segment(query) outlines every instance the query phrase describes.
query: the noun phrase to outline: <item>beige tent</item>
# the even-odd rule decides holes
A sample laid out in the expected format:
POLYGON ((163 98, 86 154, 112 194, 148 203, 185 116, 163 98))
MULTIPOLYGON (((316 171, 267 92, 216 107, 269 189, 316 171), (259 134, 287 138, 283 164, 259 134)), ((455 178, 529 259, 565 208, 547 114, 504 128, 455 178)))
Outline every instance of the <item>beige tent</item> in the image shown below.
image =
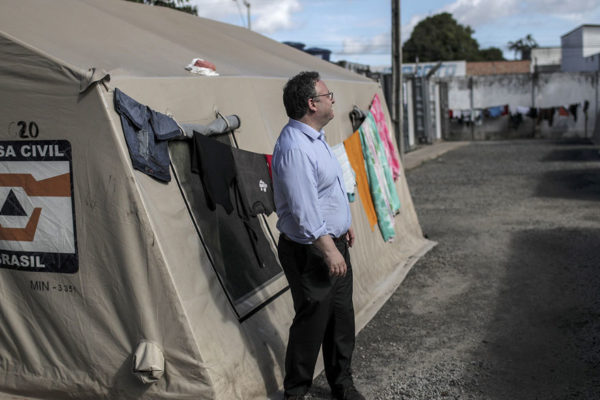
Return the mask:
MULTIPOLYGON (((171 115, 180 123, 209 124, 218 113, 239 115, 242 125, 234 134, 240 149, 269 154, 286 119, 280 95, 286 79, 302 70, 318 70, 336 95, 336 118, 325 128, 330 145, 339 143, 353 132, 348 115, 354 104, 364 109, 381 89, 375 82, 241 28, 191 16, 177 11, 116 0, 9 0, 0 2, 0 246, 0 387, 1 397, 56 398, 261 399, 275 395, 281 388, 285 345, 293 310, 287 283, 280 269, 271 269, 258 273, 245 265, 234 265, 235 271, 224 270, 210 251, 210 241, 221 236, 220 227, 196 212, 202 203, 197 177, 189 172, 188 141, 171 143, 172 180, 166 184, 133 169, 119 118, 112 103, 115 88, 157 111, 171 115), (193 75, 184 69, 196 56, 215 63, 219 77, 193 75)), ((398 286, 416 260, 434 245, 423 238, 404 176, 396 182, 403 208, 395 220, 397 240, 385 244, 377 230, 371 231, 359 200, 350 205, 358 238, 353 253, 357 328, 362 328, 398 286)), ((273 248, 277 235, 275 214, 261 220, 261 230, 273 248)), ((233 244, 222 240, 225 256, 233 244)))

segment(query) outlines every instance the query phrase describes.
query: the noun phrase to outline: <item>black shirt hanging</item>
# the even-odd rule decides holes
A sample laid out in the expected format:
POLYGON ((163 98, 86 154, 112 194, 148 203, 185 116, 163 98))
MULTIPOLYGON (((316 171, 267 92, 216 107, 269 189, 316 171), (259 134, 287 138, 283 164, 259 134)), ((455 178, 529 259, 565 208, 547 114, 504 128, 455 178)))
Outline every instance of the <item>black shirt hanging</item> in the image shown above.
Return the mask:
POLYGON ((192 172, 199 174, 202 180, 206 201, 209 209, 214 211, 216 208, 216 204, 221 204, 229 215, 232 212, 234 207, 230 197, 229 187, 234 183, 236 173, 235 166, 231 150, 231 146, 224 144, 200 134, 195 133, 193 137, 192 156, 192 172))

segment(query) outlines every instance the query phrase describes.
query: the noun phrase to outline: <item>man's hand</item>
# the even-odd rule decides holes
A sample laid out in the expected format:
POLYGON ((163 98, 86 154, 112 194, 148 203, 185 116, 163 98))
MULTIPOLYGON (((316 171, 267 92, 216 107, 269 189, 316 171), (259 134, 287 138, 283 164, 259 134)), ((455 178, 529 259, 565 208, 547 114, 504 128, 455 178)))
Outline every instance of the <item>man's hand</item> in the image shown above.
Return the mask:
POLYGON ((355 235, 352 227, 351 226, 346 234, 346 239, 348 243, 349 247, 352 247, 354 243, 356 237, 355 235))
POLYGON ((338 276, 342 277, 346 275, 347 267, 344 258, 335 245, 330 235, 325 235, 318 238, 313 244, 323 253, 326 265, 328 266, 330 276, 338 276))
POLYGON ((331 255, 325 257, 325 260, 329 268, 329 272, 330 276, 338 276, 342 277, 346 275, 347 267, 344 258, 335 246, 331 255))

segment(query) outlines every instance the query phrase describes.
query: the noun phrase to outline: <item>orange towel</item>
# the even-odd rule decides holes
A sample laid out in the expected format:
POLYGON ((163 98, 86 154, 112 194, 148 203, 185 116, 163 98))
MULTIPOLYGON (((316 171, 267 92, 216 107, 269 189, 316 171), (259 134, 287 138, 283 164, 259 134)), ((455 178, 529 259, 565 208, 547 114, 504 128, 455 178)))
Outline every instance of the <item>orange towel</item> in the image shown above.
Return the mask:
POLYGON ((355 131, 349 138, 344 141, 344 144, 349 161, 356 175, 357 189, 370 226, 372 231, 374 231, 374 227, 377 222, 377 218, 369 188, 368 180, 366 172, 359 131, 355 131))

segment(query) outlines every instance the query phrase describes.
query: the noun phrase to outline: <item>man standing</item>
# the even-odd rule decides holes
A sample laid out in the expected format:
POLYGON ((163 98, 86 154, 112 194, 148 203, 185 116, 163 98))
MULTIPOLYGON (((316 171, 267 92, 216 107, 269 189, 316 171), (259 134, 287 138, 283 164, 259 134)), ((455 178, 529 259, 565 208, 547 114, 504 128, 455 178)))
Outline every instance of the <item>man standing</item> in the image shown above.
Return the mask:
POLYGON ((284 88, 283 101, 290 122, 282 129, 274 149, 272 163, 274 195, 278 218, 277 228, 281 232, 278 247, 279 258, 289 283, 296 313, 290 331, 285 364, 284 399, 303 399, 311 385, 319 349, 322 345, 326 376, 335 400, 365 400, 354 387, 350 367, 355 338, 354 311, 352 301, 352 273, 349 250, 354 241, 350 211, 341 168, 325 139, 322 128, 334 117, 333 109, 334 97, 316 72, 302 72, 289 80, 284 88))

